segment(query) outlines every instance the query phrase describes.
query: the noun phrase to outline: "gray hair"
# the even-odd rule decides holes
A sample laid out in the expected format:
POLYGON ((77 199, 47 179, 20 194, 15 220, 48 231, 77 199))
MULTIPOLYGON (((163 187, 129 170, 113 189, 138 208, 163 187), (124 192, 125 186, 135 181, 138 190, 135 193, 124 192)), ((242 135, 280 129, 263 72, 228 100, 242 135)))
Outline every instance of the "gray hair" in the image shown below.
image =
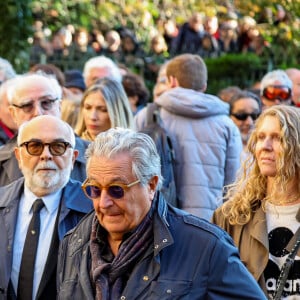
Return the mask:
POLYGON ((85 79, 92 68, 102 68, 108 70, 111 77, 112 78, 120 82, 122 81, 122 76, 120 71, 118 67, 110 58, 103 56, 99 56, 91 58, 85 63, 83 72, 83 76, 85 79))
POLYGON ((7 90, 7 94, 8 102, 13 105, 13 99, 14 99, 16 95, 16 91, 18 90, 18 86, 24 81, 24 79, 32 77, 32 78, 36 78, 37 80, 40 78, 46 78, 50 83, 51 87, 53 90, 53 92, 60 102, 62 98, 62 89, 57 80, 55 76, 50 74, 47 74, 41 71, 39 71, 35 73, 28 73, 17 76, 12 80, 14 80, 14 84, 9 86, 7 90))
POLYGON ((16 73, 13 67, 9 61, 5 59, 0 57, 0 72, 1 70, 4 74, 4 80, 10 79, 16 76, 16 73))
POLYGON ((68 132, 69 140, 68 142, 71 144, 72 148, 75 148, 75 143, 76 143, 75 139, 75 135, 72 127, 66 122, 57 117, 49 115, 41 115, 36 117, 35 117, 30 120, 25 122, 21 124, 18 130, 17 143, 19 145, 21 145, 23 132, 26 127, 33 122, 35 122, 41 120, 46 119, 45 122, 49 122, 49 119, 51 119, 55 120, 55 122, 60 124, 60 126, 64 127, 67 131, 68 132))
POLYGON ((146 185, 151 178, 156 175, 159 179, 158 181, 157 190, 161 190, 163 179, 161 173, 161 168, 160 157, 157 151, 156 146, 151 137, 146 134, 140 132, 136 132, 130 129, 122 128, 112 128, 99 134, 94 141, 89 146, 86 152, 87 164, 88 169, 90 159, 94 156, 102 156, 106 158, 112 158, 121 153, 129 153, 132 159, 132 172, 140 181, 142 185, 146 185))

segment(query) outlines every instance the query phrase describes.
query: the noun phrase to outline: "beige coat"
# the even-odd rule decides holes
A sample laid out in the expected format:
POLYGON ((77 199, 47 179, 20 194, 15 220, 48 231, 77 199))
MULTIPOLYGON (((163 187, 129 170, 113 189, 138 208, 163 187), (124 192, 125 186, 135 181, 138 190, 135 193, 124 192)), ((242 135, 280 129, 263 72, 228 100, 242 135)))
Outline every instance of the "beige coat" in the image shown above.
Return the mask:
POLYGON ((262 208, 259 208, 248 223, 244 225, 230 225, 228 221, 224 216, 220 207, 213 213, 212 222, 218 225, 230 234, 235 244, 238 248, 240 252, 240 258, 250 272, 258 282, 262 289, 266 292, 265 285, 264 275, 263 273, 267 265, 269 257, 269 247, 265 213, 262 208))
MULTIPOLYGON (((244 225, 230 225, 228 221, 224 216, 220 206, 214 213, 212 219, 212 223, 216 224, 229 233, 240 252, 240 258, 250 272, 258 282, 267 296, 264 277, 264 271, 267 265, 269 257, 269 246, 265 212, 261 207, 256 210, 248 223, 244 225)), ((300 209, 299 209, 296 217, 299 222, 300 213, 300 209)), ((286 249, 291 250, 289 244, 286 249)), ((297 254, 300 255, 300 248, 297 254)))

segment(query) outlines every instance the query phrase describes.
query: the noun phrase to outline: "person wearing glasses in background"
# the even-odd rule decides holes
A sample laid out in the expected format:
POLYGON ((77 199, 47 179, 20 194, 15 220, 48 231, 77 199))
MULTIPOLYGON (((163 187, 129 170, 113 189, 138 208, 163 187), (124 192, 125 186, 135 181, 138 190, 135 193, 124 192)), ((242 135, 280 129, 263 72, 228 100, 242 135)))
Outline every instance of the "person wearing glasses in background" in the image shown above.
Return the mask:
POLYGON ((260 88, 260 92, 261 98, 263 105, 263 109, 267 108, 271 106, 281 104, 288 105, 292 105, 292 92, 293 84, 288 76, 285 71, 281 70, 273 70, 264 76, 261 81, 260 88))
POLYGON ((81 187, 94 205, 94 211, 87 215, 76 228, 66 235, 60 246, 57 275, 58 292, 57 299, 83 299, 87 300, 98 299, 129 299, 133 300, 154 299, 255 299, 259 300, 266 299, 253 278, 239 259, 238 253, 230 238, 223 230, 204 220, 168 205, 159 191, 162 185, 160 158, 153 140, 146 134, 123 128, 112 128, 99 134, 87 149, 87 178, 81 187))
MULTIPOLYGON (((9 107, 10 112, 15 123, 19 127, 22 123, 40 115, 52 115, 61 118, 61 107, 62 89, 57 80, 51 75, 47 75, 43 73, 31 73, 22 75, 10 80, 14 80, 13 84, 9 85, 7 93, 10 106, 9 107)), ((18 164, 13 150, 17 143, 17 133, 13 138, 8 141, 4 146, 0 148, 0 186, 4 186, 23 176, 18 167, 18 164)), ((74 168, 72 169, 71 178, 82 181, 86 178, 84 153, 87 146, 88 142, 76 137, 76 143, 75 147, 79 152, 74 164, 74 168)))
POLYGON ((24 122, 20 127, 17 142, 14 152, 24 177, 19 179, 4 187, 0 187, 0 226, 1 230, 0 249, 0 299, 23 299, 27 300, 36 299, 56 299, 56 268, 59 242, 68 230, 72 229, 84 215, 92 210, 91 202, 84 194, 81 188, 81 182, 70 179, 70 174, 79 151, 75 149, 75 138, 72 128, 66 123, 57 117, 48 115, 43 115, 24 122), (28 265, 30 258, 25 254, 27 236, 26 232, 31 225, 29 224, 33 214, 33 204, 38 199, 42 199, 42 207, 40 213, 40 232, 31 275, 32 279, 25 278, 31 271, 28 265), (27 262, 25 277, 22 270, 27 262))
POLYGON ((260 98, 252 92, 240 90, 233 94, 229 101, 230 109, 230 116, 234 123, 236 124, 240 131, 243 145, 243 150, 241 154, 241 162, 246 158, 245 153, 245 149, 250 135, 254 127, 255 120, 257 119, 260 114, 262 110, 262 103, 260 98))

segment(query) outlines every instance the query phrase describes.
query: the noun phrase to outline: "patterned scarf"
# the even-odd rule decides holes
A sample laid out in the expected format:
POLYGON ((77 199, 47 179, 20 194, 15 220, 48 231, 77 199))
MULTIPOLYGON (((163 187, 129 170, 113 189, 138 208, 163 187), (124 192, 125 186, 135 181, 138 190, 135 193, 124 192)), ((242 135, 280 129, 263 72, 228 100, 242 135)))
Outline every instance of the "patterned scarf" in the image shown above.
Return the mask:
POLYGON ((96 295, 95 299, 100 300, 119 299, 122 291, 126 283, 125 280, 126 276, 137 262, 153 244, 153 231, 151 214, 151 210, 141 223, 120 246, 117 256, 113 260, 112 262, 106 262, 100 253, 98 233, 100 225, 95 215, 92 226, 91 239, 90 244, 91 258, 92 260, 91 275, 96 288, 96 295))

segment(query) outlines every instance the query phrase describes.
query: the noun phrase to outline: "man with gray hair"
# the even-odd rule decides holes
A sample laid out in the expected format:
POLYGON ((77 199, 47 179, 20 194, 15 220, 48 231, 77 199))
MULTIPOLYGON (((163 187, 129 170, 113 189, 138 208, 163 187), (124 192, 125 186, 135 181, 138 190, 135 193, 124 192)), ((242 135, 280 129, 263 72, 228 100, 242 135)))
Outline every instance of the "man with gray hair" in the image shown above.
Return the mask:
POLYGON ((122 76, 120 70, 116 64, 109 58, 104 56, 99 56, 91 58, 84 65, 83 75, 85 82, 87 88, 93 84, 96 80, 104 77, 108 77, 112 79, 114 79, 120 82, 122 81, 122 76))
MULTIPOLYGON (((14 84, 10 86, 7 93, 10 106, 9 109, 13 119, 18 128, 20 127, 22 123, 40 115, 51 115, 61 118, 61 108, 62 90, 56 79, 53 76, 39 73, 23 74, 14 79, 14 84)), ((17 134, 11 139, 4 145, 0 149, 0 186, 5 185, 23 176, 18 167, 17 162, 13 154, 13 150, 17 143, 17 134)), ((83 181, 86 175, 85 168, 85 162, 84 153, 88 143, 76 136, 76 147, 79 151, 79 155, 77 157, 71 174, 71 178, 83 181)))
POLYGON ((7 91, 10 80, 16 76, 16 73, 9 61, 5 59, 0 57, 0 146, 6 143, 9 139, 13 137, 17 129, 17 127, 12 118, 9 112, 9 105, 7 97, 7 91))
POLYGON ((34 299, 51 300, 56 298, 56 268, 59 244, 66 232, 75 227, 82 217, 92 209, 91 201, 85 196, 81 189, 81 182, 70 180, 70 174, 79 151, 75 149, 75 137, 72 128, 62 120, 52 115, 42 115, 23 122, 20 128, 14 153, 24 177, 19 179, 4 187, 0 187, 0 226, 1 230, 0 249, 0 299, 13 299, 28 300, 34 299))
POLYGON ((225 231, 210 223, 167 204, 160 191, 162 184, 160 158, 152 138, 146 134, 123 128, 113 128, 99 134, 87 150, 87 178, 82 187, 85 193, 93 202, 94 211, 87 215, 77 227, 66 235, 61 245, 58 263, 58 292, 57 299, 72 300, 76 294, 76 299, 149 299, 153 300, 164 299, 254 299, 261 300, 266 299, 259 287, 239 258, 238 251, 225 231))

